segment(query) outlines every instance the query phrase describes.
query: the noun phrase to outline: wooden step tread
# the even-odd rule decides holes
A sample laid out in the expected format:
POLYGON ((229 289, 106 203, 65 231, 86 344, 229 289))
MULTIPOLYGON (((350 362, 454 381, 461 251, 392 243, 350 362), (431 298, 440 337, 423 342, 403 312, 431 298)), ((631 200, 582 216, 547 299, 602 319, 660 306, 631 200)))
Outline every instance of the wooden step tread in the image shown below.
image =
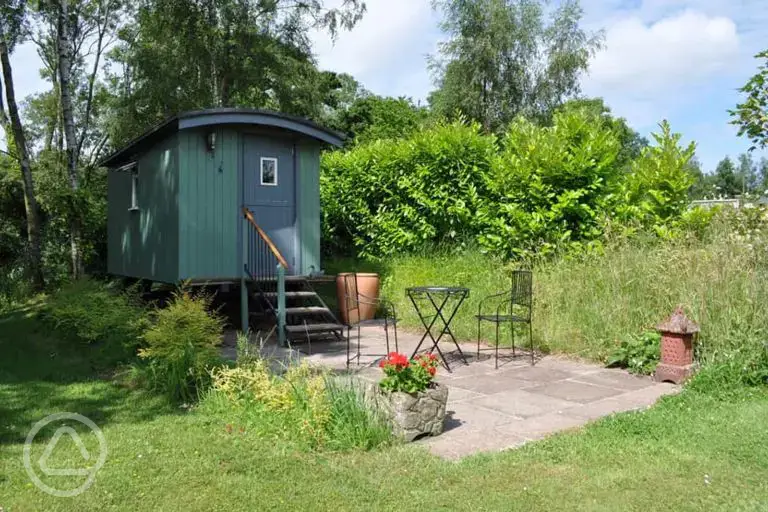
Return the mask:
MULTIPOLYGON (((285 294, 286 298, 303 298, 314 297, 318 294, 312 291, 286 291, 285 294)), ((267 298, 276 298, 278 294, 275 292, 266 292, 262 294, 255 292, 255 295, 262 295, 267 298)))
POLYGON ((322 324, 288 325, 285 328, 288 333, 299 334, 307 332, 311 333, 316 332, 323 332, 342 331, 346 328, 341 324, 327 323, 320 323, 322 324))
POLYGON ((286 315, 298 315, 309 314, 326 313, 330 313, 330 310, 328 308, 320 306, 311 306, 307 307, 290 307, 286 308, 286 315))
MULTIPOLYGON (((308 278, 304 276, 285 276, 285 282, 304 282, 308 281, 308 278)), ((258 283, 259 282, 271 282, 273 283, 277 281, 277 277, 257 277, 254 279, 252 279, 249 281, 258 283)))

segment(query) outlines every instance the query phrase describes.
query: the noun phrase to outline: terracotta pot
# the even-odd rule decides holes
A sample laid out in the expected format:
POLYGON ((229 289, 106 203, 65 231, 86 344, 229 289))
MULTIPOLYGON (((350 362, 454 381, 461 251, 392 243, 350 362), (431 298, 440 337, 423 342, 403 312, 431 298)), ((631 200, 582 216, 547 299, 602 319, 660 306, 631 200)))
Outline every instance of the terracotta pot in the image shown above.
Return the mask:
MULTIPOLYGON (((351 276, 353 273, 339 273, 336 279, 338 308, 339 307, 342 322, 346 324, 355 323, 375 318, 377 308, 375 304, 371 304, 360 302, 359 309, 351 309, 356 307, 354 304, 346 305, 346 296, 351 294, 354 288, 354 279, 345 279, 345 276, 351 276), (348 307, 350 310, 348 316, 348 307), (345 284, 348 289, 345 289, 345 284)), ((368 302, 365 298, 374 299, 378 299, 380 282, 379 275, 374 273, 357 273, 357 278, 358 296, 365 296, 361 300, 368 302)))

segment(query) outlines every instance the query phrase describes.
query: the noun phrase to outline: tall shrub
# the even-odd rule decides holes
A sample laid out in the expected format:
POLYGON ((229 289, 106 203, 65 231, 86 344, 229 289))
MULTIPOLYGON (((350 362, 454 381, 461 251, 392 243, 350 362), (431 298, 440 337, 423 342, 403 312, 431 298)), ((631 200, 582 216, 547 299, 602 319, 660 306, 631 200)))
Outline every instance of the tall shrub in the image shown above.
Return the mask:
POLYGON ((333 242, 326 249, 336 253, 347 253, 353 248, 362 256, 381 257, 431 244, 472 239, 479 230, 479 213, 485 209, 492 196, 486 182, 496 149, 495 137, 482 135, 478 125, 456 122, 418 131, 409 139, 378 141, 357 147, 350 151, 325 154, 322 161, 321 194, 323 209, 324 240, 333 242))
POLYGON ((490 251, 508 257, 524 256, 532 252, 547 253, 564 246, 578 247, 597 239, 603 234, 603 222, 611 196, 616 188, 620 173, 617 156, 621 146, 615 131, 607 125, 605 119, 586 109, 577 109, 555 114, 552 126, 542 127, 522 118, 512 123, 503 140, 503 150, 494 163, 490 189, 500 200, 485 211, 486 226, 479 238, 481 246, 490 251))
POLYGON ((139 351, 139 356, 147 361, 146 374, 149 385, 153 388, 166 393, 173 399, 190 401, 196 397, 198 391, 207 386, 210 379, 209 371, 219 360, 218 347, 222 341, 223 319, 215 312, 211 311, 211 298, 203 294, 193 295, 185 291, 177 292, 168 306, 155 312, 153 325, 142 335, 147 347, 139 351))
POLYGON ((660 125, 661 132, 652 134, 655 144, 644 148, 640 158, 634 162, 631 171, 623 182, 621 192, 617 198, 616 211, 618 220, 631 229, 633 226, 652 230, 658 235, 665 238, 674 236, 674 229, 690 204, 688 199, 689 191, 696 180, 690 170, 689 163, 695 154, 695 142, 685 147, 680 146, 681 134, 672 132, 668 121, 663 121, 660 125))

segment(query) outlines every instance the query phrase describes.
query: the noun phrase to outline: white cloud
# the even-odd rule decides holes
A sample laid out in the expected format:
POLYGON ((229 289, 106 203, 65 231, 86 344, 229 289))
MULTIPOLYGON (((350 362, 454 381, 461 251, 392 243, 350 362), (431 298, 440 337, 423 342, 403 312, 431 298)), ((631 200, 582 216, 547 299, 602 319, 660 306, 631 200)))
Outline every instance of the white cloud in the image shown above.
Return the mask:
POLYGON ((334 43, 326 33, 315 32, 311 35, 320 68, 351 74, 376 93, 422 97, 428 92, 423 89, 429 85, 428 75, 426 71, 426 55, 434 49, 435 34, 433 30, 436 24, 429 2, 422 0, 366 0, 367 10, 362 20, 349 32, 341 32, 334 43), (414 77, 414 69, 421 71, 421 77, 414 77))
POLYGON ((691 86, 726 70, 736 62, 739 55, 739 40, 735 23, 729 18, 718 16, 711 17, 696 11, 688 10, 673 16, 662 19, 652 24, 646 24, 636 17, 631 17, 615 22, 606 32, 606 48, 595 56, 590 68, 590 74, 585 83, 585 89, 593 93, 604 94, 621 91, 624 95, 642 99, 653 97, 691 86))

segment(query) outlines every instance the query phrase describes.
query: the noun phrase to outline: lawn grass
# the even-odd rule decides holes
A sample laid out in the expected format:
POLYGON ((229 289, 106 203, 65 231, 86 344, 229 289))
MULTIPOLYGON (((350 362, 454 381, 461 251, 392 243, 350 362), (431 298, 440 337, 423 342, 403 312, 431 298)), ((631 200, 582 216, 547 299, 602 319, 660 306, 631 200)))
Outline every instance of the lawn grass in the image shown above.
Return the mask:
MULTIPOLYGON (((729 394, 727 400, 692 391, 664 399, 652 410, 607 418, 582 430, 566 433, 510 452, 470 457, 454 464, 431 456, 418 446, 397 446, 371 452, 325 453, 299 451, 286 442, 265 442, 225 418, 198 410, 187 411, 100 377, 90 365, 86 351, 63 345, 39 325, 33 306, 0 315, 0 507, 6 512, 30 510, 427 510, 762 510, 768 502, 768 395, 762 391, 739 389, 729 394), (107 461, 90 490, 75 498, 52 498, 30 484, 21 462, 22 442, 31 424, 47 414, 64 410, 86 414, 101 426, 110 449, 107 461)), ((62 444, 51 465, 82 460, 74 446, 62 444)), ((38 443, 33 452, 39 454, 45 444, 38 443)))

